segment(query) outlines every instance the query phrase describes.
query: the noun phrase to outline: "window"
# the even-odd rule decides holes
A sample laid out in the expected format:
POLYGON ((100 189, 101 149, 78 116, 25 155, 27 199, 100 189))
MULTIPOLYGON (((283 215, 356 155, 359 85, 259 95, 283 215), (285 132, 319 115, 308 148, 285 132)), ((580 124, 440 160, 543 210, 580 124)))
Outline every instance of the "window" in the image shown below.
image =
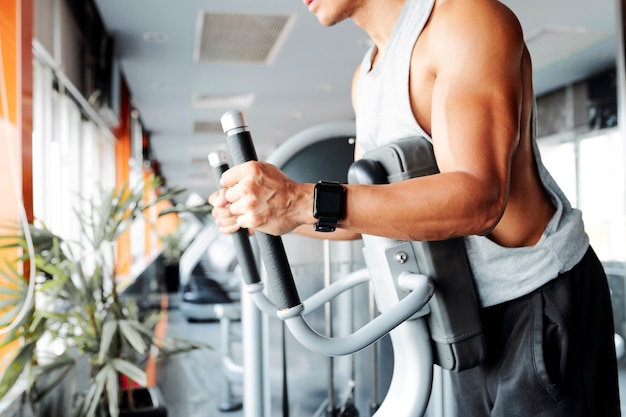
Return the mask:
POLYGON ((580 138, 579 177, 580 205, 588 234, 599 258, 605 261, 626 261, 625 242, 626 233, 625 226, 624 163, 624 153, 621 136, 616 130, 595 136, 580 138))
POLYGON ((619 131, 615 129, 606 129, 583 134, 570 133, 540 140, 539 145, 544 163, 573 205, 582 210, 585 227, 595 251, 602 261, 626 261, 626 207, 623 139, 619 131))
POLYGON ((85 116, 82 107, 56 79, 52 70, 44 64, 35 59, 33 75, 34 79, 33 108, 33 196, 35 217, 43 222, 55 233, 68 238, 74 238, 79 235, 78 225, 74 220, 74 209, 80 205, 79 195, 88 198, 97 192, 99 186, 110 189, 115 183, 114 141, 110 132, 85 116))

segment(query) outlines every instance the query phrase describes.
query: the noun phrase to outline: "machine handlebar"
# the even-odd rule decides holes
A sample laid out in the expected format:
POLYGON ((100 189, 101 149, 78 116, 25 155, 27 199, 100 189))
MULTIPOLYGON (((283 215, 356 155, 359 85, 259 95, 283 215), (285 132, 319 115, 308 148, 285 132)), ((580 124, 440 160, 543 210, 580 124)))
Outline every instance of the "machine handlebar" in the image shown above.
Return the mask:
MULTIPOLYGON (((285 310, 302 305, 296 287, 281 237, 255 231, 255 235, 259 244, 259 251, 266 268, 269 277, 268 281, 274 302, 279 310, 285 310)), ((230 153, 234 163, 239 164, 250 161, 257 161, 258 159, 247 124, 243 113, 236 111, 229 111, 222 116, 221 121, 222 127, 227 136, 227 141, 230 153)))

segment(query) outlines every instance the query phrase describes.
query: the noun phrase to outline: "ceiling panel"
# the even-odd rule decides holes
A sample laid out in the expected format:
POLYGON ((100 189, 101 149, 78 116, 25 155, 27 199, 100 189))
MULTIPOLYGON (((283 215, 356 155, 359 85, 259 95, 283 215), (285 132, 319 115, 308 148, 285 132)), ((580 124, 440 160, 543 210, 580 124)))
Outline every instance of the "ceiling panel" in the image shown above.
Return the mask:
MULTIPOLYGON (((281 143, 298 132, 321 123, 352 118, 350 91, 352 75, 369 43, 365 33, 348 21, 331 28, 322 27, 301 2, 280 0, 95 0, 107 27, 117 41, 117 55, 146 129, 151 132, 151 146, 167 180, 206 196, 216 187, 215 183, 198 179, 203 171, 186 167, 190 160, 201 161, 208 147, 224 146, 224 136, 215 126, 223 112, 235 108, 244 109, 260 156, 264 158, 281 143), (208 22, 224 27, 217 32, 231 31, 254 19, 267 21, 268 27, 245 29, 255 35, 250 38, 230 40, 226 37, 217 42, 224 53, 246 46, 252 47, 246 54, 263 49, 262 58, 249 59, 256 62, 198 62, 197 54, 213 47, 208 22), (254 31, 273 33, 266 47, 254 44, 262 36, 254 31)), ((535 67, 534 82, 537 93, 546 92, 615 64, 615 4, 613 0, 504 0, 519 17, 532 54, 535 67)))

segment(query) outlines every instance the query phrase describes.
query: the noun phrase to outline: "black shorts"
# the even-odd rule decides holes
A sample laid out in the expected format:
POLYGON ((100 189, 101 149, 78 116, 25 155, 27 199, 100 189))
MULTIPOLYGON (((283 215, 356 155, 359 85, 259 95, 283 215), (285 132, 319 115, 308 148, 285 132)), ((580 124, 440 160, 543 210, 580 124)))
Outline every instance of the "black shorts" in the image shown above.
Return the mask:
POLYGON ((516 417, 562 416, 567 417, 587 416, 620 417, 620 409, 617 367, 614 339, 614 327, 610 296, 605 272, 591 247, 577 266, 527 296, 481 310, 487 346, 487 361, 480 366, 451 375, 458 407, 457 417, 481 417, 485 416, 516 417))

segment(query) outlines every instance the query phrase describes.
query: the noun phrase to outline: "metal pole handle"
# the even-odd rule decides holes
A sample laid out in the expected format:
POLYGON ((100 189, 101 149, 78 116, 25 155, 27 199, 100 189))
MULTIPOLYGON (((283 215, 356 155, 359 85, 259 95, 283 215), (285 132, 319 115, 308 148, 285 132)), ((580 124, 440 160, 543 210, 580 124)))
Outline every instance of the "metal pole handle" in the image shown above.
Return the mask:
MULTIPOLYGON (((301 302, 296 287, 281 237, 255 231, 260 253, 268 274, 268 282, 276 305, 279 310, 286 310, 301 305, 301 302)), ((258 159, 246 121, 243 113, 236 111, 229 111, 222 116, 221 123, 224 131, 227 135, 227 141, 232 159, 235 164, 239 164, 250 161, 257 161, 258 159)))

